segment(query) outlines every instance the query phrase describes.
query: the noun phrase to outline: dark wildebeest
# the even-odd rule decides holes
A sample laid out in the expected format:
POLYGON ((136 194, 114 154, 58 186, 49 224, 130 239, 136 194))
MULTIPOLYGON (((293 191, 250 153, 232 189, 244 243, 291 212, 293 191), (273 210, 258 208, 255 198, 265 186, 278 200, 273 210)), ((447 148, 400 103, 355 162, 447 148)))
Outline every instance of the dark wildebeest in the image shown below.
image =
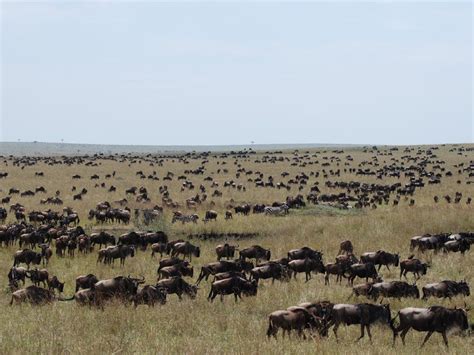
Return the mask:
POLYGON ((307 258, 305 259, 301 259, 293 260, 288 263, 288 267, 290 271, 290 276, 292 272, 294 278, 296 279, 296 273, 305 273, 306 281, 307 283, 311 278, 311 272, 317 273, 318 272, 323 273, 327 272, 321 260, 307 258))
POLYGON ((158 271, 159 276, 158 280, 165 278, 164 279, 177 276, 186 276, 193 277, 193 267, 187 263, 179 263, 171 266, 163 267, 158 271))
POLYGON ((156 287, 164 290, 168 294, 176 294, 181 301, 183 293, 187 295, 193 299, 196 297, 198 288, 197 286, 188 284, 185 280, 180 277, 173 277, 161 280, 157 282, 156 287))
POLYGON ((98 244, 100 249, 102 246, 103 245, 107 246, 107 244, 115 245, 116 241, 114 236, 106 232, 103 231, 99 233, 91 233, 90 238, 92 246, 98 244))
POLYGON ((56 275, 51 277, 50 276, 47 280, 48 289, 51 290, 57 289, 59 293, 62 293, 64 289, 64 282, 60 282, 56 275))
POLYGON ((375 282, 375 280, 378 276, 378 274, 373 263, 368 263, 364 264, 362 263, 358 263, 356 264, 350 265, 347 271, 349 274, 348 279, 348 283, 353 286, 353 282, 356 277, 363 278, 365 278, 367 283, 369 277, 373 279, 375 282))
POLYGON ((428 297, 447 298, 451 299, 453 297, 459 294, 466 296, 470 296, 470 290, 469 286, 467 282, 463 281, 458 282, 449 280, 445 280, 438 283, 434 283, 428 284, 422 288, 423 295, 423 299, 427 299, 428 297))
POLYGON ((256 259, 257 264, 258 263, 260 259, 266 260, 270 260, 271 256, 271 251, 262 247, 258 245, 254 245, 252 246, 244 249, 239 252, 240 258, 240 259, 245 260, 246 258, 253 259, 251 258, 256 259))
POLYGON ((429 267, 427 263, 422 263, 419 259, 415 259, 411 258, 413 259, 407 259, 400 262, 400 277, 401 279, 402 275, 407 279, 406 275, 409 271, 410 272, 414 274, 415 280, 417 280, 420 278, 420 273, 422 274, 421 275, 425 275, 427 271, 428 266, 429 267))
POLYGON ((344 273, 349 267, 349 265, 343 263, 339 263, 335 262, 337 263, 329 263, 325 265, 326 272, 325 277, 325 285, 329 285, 329 276, 331 275, 335 275, 337 276, 336 281, 337 282, 341 283, 343 276, 344 278, 344 273))
POLYGON ((23 285, 25 284, 25 278, 29 277, 27 269, 23 267, 17 267, 13 266, 10 270, 8 274, 8 279, 10 283, 15 282, 22 281, 23 285))
POLYGON ((159 273, 162 268, 171 266, 179 264, 189 265, 189 262, 181 259, 177 257, 170 257, 172 258, 168 258, 160 260, 159 265, 157 272, 159 275, 159 273))
POLYGON ((167 254, 169 249, 167 243, 153 243, 151 246, 152 251, 151 255, 152 259, 154 257, 156 253, 160 253, 160 257, 164 256, 163 255, 163 253, 167 254))
POLYGON ((49 264, 49 260, 52 256, 53 254, 52 250, 48 244, 43 243, 38 246, 41 248, 41 256, 43 261, 43 265, 45 265, 49 264))
POLYGON ((141 304, 145 304, 149 306, 154 306, 157 301, 162 305, 166 303, 166 291, 162 288, 150 285, 145 285, 143 288, 139 289, 133 299, 133 302, 136 307, 141 304))
POLYGON ((257 281, 257 284, 260 279, 272 279, 272 285, 275 279, 280 280, 284 279, 288 279, 288 272, 287 268, 282 265, 278 263, 272 262, 273 263, 268 263, 264 265, 253 268, 250 272, 252 279, 257 281))
POLYGON ((269 316, 269 326, 267 330, 267 336, 269 337, 273 336, 276 338, 279 329, 281 328, 283 332, 283 338, 286 332, 289 337, 291 330, 295 330, 300 338, 301 337, 306 338, 303 331, 308 328, 319 328, 320 323, 316 317, 304 307, 290 307, 289 309, 272 312, 269 316))
POLYGON ((43 283, 43 286, 46 287, 48 278, 49 278, 49 274, 47 270, 45 269, 38 270, 37 267, 33 270, 26 271, 31 275, 29 277, 34 285, 39 286, 40 283, 43 283))
POLYGON ((227 271, 229 272, 224 272, 216 274, 214 276, 213 282, 219 280, 221 280, 234 277, 239 277, 245 279, 247 279, 245 273, 238 271, 227 271))
POLYGON ((338 341, 337 330, 340 324, 351 325, 356 324, 360 324, 361 328, 361 334, 357 341, 364 337, 364 329, 367 329, 370 341, 372 341, 370 329, 370 325, 376 322, 387 325, 394 331, 393 323, 391 318, 390 307, 389 305, 376 305, 365 303, 360 304, 335 304, 331 313, 331 320, 326 328, 329 328, 334 325, 333 331, 338 341))
POLYGON ((208 300, 212 302, 218 294, 221 296, 221 301, 223 301, 223 296, 225 295, 234 294, 235 302, 240 298, 242 293, 246 296, 255 296, 257 293, 257 280, 249 281, 245 279, 237 277, 233 277, 228 279, 218 280, 213 282, 211 288, 210 292, 208 296, 208 300))
POLYGON ((9 305, 13 305, 13 303, 19 304, 24 302, 28 302, 34 305, 40 305, 53 302, 57 299, 52 291, 33 285, 31 285, 23 289, 18 290, 12 293, 12 297, 9 305))
POLYGON ((28 268, 28 270, 31 263, 38 265, 41 263, 41 254, 33 251, 29 249, 24 249, 16 252, 15 251, 14 258, 14 262, 13 266, 16 266, 21 263, 26 263, 28 268))
POLYGON ((380 250, 376 252, 369 252, 362 254, 360 258, 361 262, 366 263, 371 262, 375 265, 378 265, 378 272, 380 269, 384 264, 389 270, 389 265, 393 265, 398 268, 399 262, 399 255, 397 254, 387 252, 380 250))
POLYGON ((302 247, 302 248, 290 250, 288 253, 288 258, 291 260, 301 260, 307 258, 318 260, 322 260, 322 253, 309 247, 302 247))
POLYGON ((122 300, 126 302, 131 301, 133 297, 136 293, 138 289, 138 285, 144 283, 144 278, 141 279, 121 276, 119 276, 111 279, 101 280, 94 284, 92 288, 91 288, 94 292, 95 301, 97 305, 101 305, 103 301, 113 298, 117 298, 122 300))
POLYGON ((75 291, 77 292, 81 289, 88 289, 92 288, 94 284, 95 284, 99 281, 97 277, 96 276, 92 274, 87 274, 89 275, 83 275, 76 278, 76 287, 75 291))
POLYGON ((452 252, 459 252, 463 255, 468 250, 470 250, 470 244, 467 240, 463 239, 459 240, 453 240, 445 242, 443 246, 443 249, 445 253, 452 252))
POLYGON ((235 255, 235 251, 238 249, 238 245, 234 246, 235 245, 230 245, 227 243, 219 245, 215 248, 215 249, 217 256, 217 258, 218 262, 221 258, 232 259, 233 259, 235 255))
POLYGON ((187 242, 182 242, 174 244, 171 255, 174 257, 179 255, 182 254, 184 258, 189 257, 190 261, 192 260, 192 256, 194 255, 196 257, 200 257, 200 248, 186 241, 187 242))
POLYGON ((207 222, 212 220, 216 221, 218 216, 217 212, 213 210, 208 210, 210 211, 206 211, 205 215, 204 222, 207 222))
POLYGON ((221 260, 217 262, 213 262, 206 264, 202 266, 200 274, 196 283, 197 285, 204 279, 207 281, 210 275, 214 275, 219 273, 231 271, 241 271, 248 272, 255 266, 251 263, 240 259, 233 261, 221 260))
POLYGON ((352 254, 354 249, 353 246, 352 242, 350 240, 346 240, 340 243, 340 248, 338 254, 338 255, 345 254, 352 254))
POLYGON ((348 299, 349 299, 353 296, 359 297, 360 296, 365 296, 369 298, 370 296, 370 292, 372 288, 372 284, 373 285, 378 282, 381 282, 380 277, 377 281, 367 282, 353 286, 352 288, 352 292, 348 299))
POLYGON ((405 337, 408 331, 412 328, 417 331, 424 332, 428 332, 421 346, 423 347, 426 342, 431 336, 435 332, 441 333, 446 346, 448 346, 447 334, 452 330, 465 330, 469 328, 467 314, 467 310, 463 309, 450 309, 439 306, 434 306, 427 308, 414 308, 412 307, 401 309, 396 316, 400 318, 400 324, 393 332, 393 345, 398 334, 401 330, 400 336, 404 345, 405 345, 405 337))
POLYGON ((134 257, 135 253, 135 247, 132 245, 125 245, 119 244, 121 245, 110 247, 109 246, 106 250, 104 262, 106 264, 111 264, 113 263, 115 259, 120 259, 120 265, 124 267, 125 259, 129 256, 134 257))
POLYGON ((400 299, 403 297, 408 297, 419 298, 420 294, 417 285, 411 285, 406 282, 402 281, 390 281, 388 282, 380 282, 373 284, 369 292, 369 297, 375 301, 382 296, 381 303, 384 297, 385 298, 391 297, 400 299))

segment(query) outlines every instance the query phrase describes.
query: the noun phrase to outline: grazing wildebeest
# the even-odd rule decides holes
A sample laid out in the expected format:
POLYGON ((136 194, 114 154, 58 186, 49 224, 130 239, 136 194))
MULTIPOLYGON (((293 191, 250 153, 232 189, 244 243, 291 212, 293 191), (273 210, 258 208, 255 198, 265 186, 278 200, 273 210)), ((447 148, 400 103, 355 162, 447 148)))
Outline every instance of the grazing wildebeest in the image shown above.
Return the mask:
POLYGON ((100 249, 102 246, 103 245, 107 246, 107 244, 115 245, 116 241, 114 236, 106 232, 103 231, 99 233, 91 233, 90 238, 92 246, 98 244, 100 249))
POLYGON ((420 273, 422 274, 421 275, 425 275, 429 266, 427 263, 423 263, 418 259, 410 258, 412 259, 407 259, 400 262, 400 277, 401 279, 402 275, 407 279, 406 275, 409 271, 410 272, 414 274, 415 280, 417 280, 420 278, 420 273))
POLYGON ((81 289, 89 289, 93 287, 93 285, 99 281, 97 277, 96 276, 92 274, 87 274, 89 275, 82 275, 76 278, 76 287, 75 292, 79 291, 81 289))
POLYGON ((56 275, 51 277, 50 276, 47 280, 48 289, 51 290, 57 289, 59 293, 62 293, 64 289, 64 282, 60 282, 56 275))
POLYGON ((400 321, 399 325, 393 332, 393 345, 398 334, 401 330, 400 336, 404 345, 405 345, 405 337, 408 331, 412 328, 417 331, 424 332, 428 332, 422 343, 421 347, 425 346, 424 345, 434 332, 441 333, 446 347, 448 347, 447 333, 454 329, 465 330, 469 328, 467 314, 467 310, 463 309, 450 309, 439 306, 434 306, 427 308, 415 308, 411 307, 402 309, 398 312, 396 317, 399 317, 400 321))
POLYGON ((406 282, 402 281, 390 281, 388 282, 378 282, 373 284, 369 292, 369 297, 375 301, 380 297, 385 298, 392 297, 400 299, 403 297, 408 297, 419 298, 420 294, 417 285, 411 285, 406 282))
POLYGON ((353 282, 356 277, 363 278, 365 278, 367 283, 369 277, 373 279, 375 282, 375 280, 378 276, 378 274, 373 263, 359 263, 351 265, 350 265, 347 271, 349 274, 348 279, 348 283, 353 286, 353 282))
POLYGON ((237 244, 236 246, 226 243, 224 244, 218 245, 215 249, 217 256, 217 258, 218 262, 221 258, 232 259, 233 259, 235 255, 235 251, 237 250, 239 246, 237 244))
POLYGON ((172 251, 171 256, 175 257, 181 254, 182 254, 184 258, 189 257, 190 261, 192 260, 192 256, 199 257, 200 255, 200 248, 197 246, 193 245, 187 241, 183 242, 177 243, 172 247, 172 251))
POLYGON ((390 305, 376 305, 365 303, 360 304, 335 304, 331 313, 331 320, 326 328, 329 328, 334 325, 333 331, 338 342, 337 330, 340 324, 351 325, 356 324, 360 324, 361 328, 361 334, 357 341, 364 337, 364 329, 367 329, 370 341, 372 341, 370 329, 370 325, 377 322, 387 325, 393 330, 395 329, 391 318, 390 305))
POLYGON ((168 294, 176 294, 181 301, 183 293, 187 295, 193 299, 196 297, 198 288, 197 286, 188 284, 185 280, 180 277, 173 277, 161 280, 157 282, 156 287, 164 290, 168 294))
POLYGON ((281 328, 283 332, 283 338, 286 332, 289 337, 291 330, 295 330, 299 337, 307 338, 306 337, 303 332, 306 328, 318 328, 320 324, 314 315, 309 312, 305 307, 292 307, 286 310, 273 311, 269 316, 269 325, 267 331, 267 336, 269 337, 273 336, 276 338, 279 329, 281 328))
POLYGON ((301 259, 293 260, 288 263, 288 267, 290 271, 290 276, 292 272, 294 278, 296 279, 296 273, 305 273, 306 281, 307 283, 311 278, 311 272, 316 272, 325 273, 326 270, 321 260, 307 258, 305 259, 301 259))
POLYGON ((371 262, 375 265, 378 265, 378 272, 380 269, 384 264, 389 270, 389 265, 393 265, 398 268, 399 262, 399 255, 397 254, 387 252, 380 250, 376 252, 369 252, 362 254, 360 258, 361 262, 366 263, 371 262))
POLYGON ((162 305, 166 303, 166 291, 162 288, 150 285, 145 285, 143 288, 139 289, 133 299, 133 302, 136 307, 141 304, 145 304, 149 306, 153 307, 157 301, 162 305))
POLYGON ((425 285, 422 289, 423 295, 423 299, 427 299, 428 297, 447 298, 451 299, 453 297, 459 294, 466 296, 470 296, 470 290, 469 286, 466 281, 462 281, 458 282, 449 280, 445 280, 438 283, 433 283, 425 285))
POLYGON ((271 251, 262 247, 258 245, 254 245, 252 246, 244 249, 239 252, 240 258, 241 259, 245 260, 247 258, 252 259, 252 258, 256 259, 257 264, 258 263, 260 259, 266 260, 270 260, 271 256, 271 251))
POLYGON ((101 305, 103 301, 113 298, 117 298, 123 301, 128 302, 132 300, 136 293, 138 289, 139 284, 145 283, 144 278, 140 278, 142 279, 120 276, 118 276, 111 279, 101 280, 94 284, 91 289, 94 291, 95 295, 94 294, 95 299, 94 300, 97 305, 101 305))
POLYGON ((171 266, 163 267, 158 271, 159 276, 158 279, 159 280, 162 278, 168 278, 178 276, 186 276, 193 277, 193 267, 187 263, 179 263, 171 266))
POLYGON ((258 288, 256 280, 250 281, 237 277, 233 277, 231 278, 214 281, 212 284, 210 292, 208 296, 208 300, 212 302, 218 294, 221 296, 221 301, 223 301, 223 296, 225 295, 234 294, 235 302, 240 298, 242 293, 246 296, 255 296, 257 293, 257 288, 258 288))
POLYGON ((24 249, 16 252, 15 251, 14 258, 14 262, 13 266, 16 266, 21 263, 26 263, 28 268, 28 270, 31 263, 38 265, 41 263, 41 254, 33 251, 29 249, 24 249))

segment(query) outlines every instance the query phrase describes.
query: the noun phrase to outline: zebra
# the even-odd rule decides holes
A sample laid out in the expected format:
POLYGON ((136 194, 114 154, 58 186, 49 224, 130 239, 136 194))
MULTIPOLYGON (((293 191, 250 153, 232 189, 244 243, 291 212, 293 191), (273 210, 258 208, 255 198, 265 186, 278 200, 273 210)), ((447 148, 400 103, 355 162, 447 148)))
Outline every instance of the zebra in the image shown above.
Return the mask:
POLYGON ((265 216, 266 215, 274 215, 287 214, 289 209, 288 205, 287 204, 283 204, 283 205, 276 207, 266 206, 264 209, 265 216))
POLYGON ((180 221, 184 224, 190 222, 197 223, 197 221, 199 218, 200 217, 196 214, 188 215, 179 215, 175 214, 172 219, 172 223, 175 223, 176 221, 180 221))

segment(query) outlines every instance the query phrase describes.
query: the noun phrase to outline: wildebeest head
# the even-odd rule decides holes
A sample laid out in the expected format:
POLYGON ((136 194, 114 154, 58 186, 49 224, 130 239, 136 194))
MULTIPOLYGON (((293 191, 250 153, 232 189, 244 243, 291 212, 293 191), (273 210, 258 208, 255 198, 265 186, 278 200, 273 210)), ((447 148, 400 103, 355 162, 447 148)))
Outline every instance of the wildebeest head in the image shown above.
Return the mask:
POLYGON ((194 253, 193 253, 195 257, 200 257, 200 247, 195 247, 194 249, 194 253))
POLYGON ((461 281, 457 284, 459 292, 460 293, 466 296, 470 296, 470 289, 468 283, 465 281, 461 281))
POLYGON ((256 296, 258 287, 257 280, 252 280, 251 282, 248 281, 244 283, 243 290, 244 295, 249 296, 256 296))
POLYGON ((420 298, 420 293, 418 287, 415 285, 408 285, 406 292, 406 296, 416 298, 420 298))
POLYGON ((399 265, 399 258, 400 260, 399 254, 393 254, 393 262, 395 267, 398 267, 399 265))

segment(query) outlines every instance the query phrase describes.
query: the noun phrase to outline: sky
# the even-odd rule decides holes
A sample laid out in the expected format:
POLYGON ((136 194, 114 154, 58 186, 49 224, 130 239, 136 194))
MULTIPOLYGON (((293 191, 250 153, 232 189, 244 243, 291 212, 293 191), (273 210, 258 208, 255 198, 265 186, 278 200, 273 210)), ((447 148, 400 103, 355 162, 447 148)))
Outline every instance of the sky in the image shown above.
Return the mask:
POLYGON ((23 2, 1 1, 0 140, 84 143, 166 145, 212 145, 260 143, 414 144, 473 142, 472 2, 315 2, 287 3, 261 2, 189 2, 165 3, 154 1, 23 2))

